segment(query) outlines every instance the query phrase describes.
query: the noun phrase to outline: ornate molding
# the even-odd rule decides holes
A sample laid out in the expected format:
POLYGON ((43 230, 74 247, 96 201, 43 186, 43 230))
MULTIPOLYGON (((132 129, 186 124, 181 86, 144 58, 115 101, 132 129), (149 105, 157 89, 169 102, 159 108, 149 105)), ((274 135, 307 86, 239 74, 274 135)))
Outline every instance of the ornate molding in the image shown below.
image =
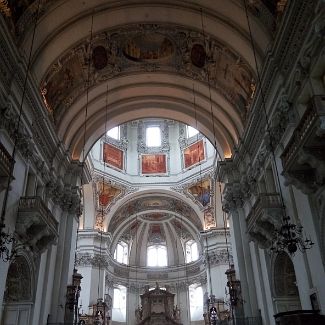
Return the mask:
POLYGON ((86 267, 87 266, 100 267, 107 268, 109 265, 109 260, 107 256, 103 255, 102 256, 98 254, 93 255, 89 253, 77 253, 76 262, 76 266, 86 267))
MULTIPOLYGON (((206 42, 201 32, 185 29, 184 27, 159 24, 136 24, 110 30, 94 35, 92 48, 100 47, 104 50, 102 54, 107 63, 101 70, 96 70, 95 65, 91 62, 91 75, 95 76, 91 81, 91 86, 101 83, 118 75, 137 72, 160 72, 175 73, 207 83, 207 71, 209 71, 211 86, 225 97, 237 110, 243 121, 247 118, 252 96, 252 84, 254 84, 254 73, 246 62, 234 51, 222 44, 211 35, 209 35, 206 42), (144 43, 149 35, 161 39, 161 49, 157 52, 148 53, 142 50, 136 43, 140 38, 144 43), (224 69, 222 74, 220 69, 224 69)), ((40 86, 41 93, 48 108, 53 114, 55 123, 59 123, 64 113, 71 105, 85 91, 83 74, 88 64, 89 52, 88 40, 83 40, 79 45, 65 53, 54 62, 47 72, 40 86), (76 71, 70 63, 74 60, 81 63, 76 71)))
MULTIPOLYGON (((209 251, 208 256, 210 266, 212 267, 220 265, 229 265, 233 264, 233 258, 230 246, 229 249, 229 257, 226 249, 216 249, 212 251, 209 251)), ((207 265, 207 257, 205 257, 204 261, 204 265, 207 265)))

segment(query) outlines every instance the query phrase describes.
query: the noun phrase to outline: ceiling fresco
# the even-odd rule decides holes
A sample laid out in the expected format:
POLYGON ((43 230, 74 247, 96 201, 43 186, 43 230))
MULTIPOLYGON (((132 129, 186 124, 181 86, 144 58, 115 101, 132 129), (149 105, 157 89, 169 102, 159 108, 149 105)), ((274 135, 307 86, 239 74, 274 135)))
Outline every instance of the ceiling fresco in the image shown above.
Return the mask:
POLYGON ((202 180, 196 183, 188 188, 188 192, 190 193, 193 198, 195 202, 199 202, 202 206, 203 207, 205 207, 209 205, 211 200, 211 183, 210 179, 205 179, 207 180, 202 180))
POLYGON ((169 197, 159 196, 153 196, 149 197, 146 197, 135 199, 125 204, 119 208, 112 218, 108 226, 108 231, 112 233, 116 230, 118 226, 130 217, 138 213, 142 213, 149 210, 158 210, 153 212, 144 215, 151 215, 151 219, 154 214, 163 214, 159 210, 170 211, 171 214, 176 213, 182 215, 186 219, 190 220, 199 230, 203 229, 200 221, 194 210, 188 205, 184 202, 178 199, 169 197))
POLYGON ((151 24, 136 24, 95 34, 91 45, 86 39, 57 59, 48 70, 41 83, 40 89, 45 105, 52 114, 54 123, 58 123, 66 111, 85 91, 88 86, 88 76, 90 87, 95 86, 115 77, 140 72, 158 72, 175 73, 206 83, 209 78, 211 86, 228 100, 237 110, 243 121, 247 118, 255 87, 254 74, 245 61, 235 52, 209 36, 204 38, 200 31, 189 30, 179 26, 151 24))
POLYGON ((104 182, 98 182, 97 184, 98 202, 99 206, 105 208, 110 205, 114 201, 121 195, 122 191, 121 189, 111 185, 104 182))

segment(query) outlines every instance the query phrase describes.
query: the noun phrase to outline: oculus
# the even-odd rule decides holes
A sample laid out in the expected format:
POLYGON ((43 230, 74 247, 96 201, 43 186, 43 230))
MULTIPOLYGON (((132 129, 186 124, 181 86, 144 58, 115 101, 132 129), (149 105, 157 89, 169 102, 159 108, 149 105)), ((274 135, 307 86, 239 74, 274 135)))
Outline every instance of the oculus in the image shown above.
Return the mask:
POLYGON ((93 62, 94 67, 98 70, 102 70, 103 69, 107 66, 108 60, 106 49, 102 46, 96 46, 93 50, 92 56, 93 62))
POLYGON ((191 58, 192 64, 199 68, 203 68, 205 64, 206 57, 206 53, 204 47, 200 44, 194 44, 191 50, 191 58))

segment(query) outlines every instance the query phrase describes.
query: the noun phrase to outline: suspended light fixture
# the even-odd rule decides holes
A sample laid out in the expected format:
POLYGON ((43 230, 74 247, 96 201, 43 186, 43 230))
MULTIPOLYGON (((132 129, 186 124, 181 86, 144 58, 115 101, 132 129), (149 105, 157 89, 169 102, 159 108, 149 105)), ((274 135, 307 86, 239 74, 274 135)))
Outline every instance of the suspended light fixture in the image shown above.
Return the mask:
POLYGON ((282 204, 283 215, 280 228, 276 229, 273 234, 272 243, 270 250, 277 253, 284 251, 287 251, 290 255, 294 255, 298 249, 303 252, 311 248, 315 244, 309 239, 304 239, 302 231, 303 227, 299 225, 292 223, 291 218, 286 213, 286 206, 285 206, 281 187, 280 182, 279 173, 277 167, 272 136, 270 130, 266 106, 265 97, 262 87, 261 77, 258 66, 257 59, 256 50, 252 34, 252 32, 248 14, 247 0, 243 0, 250 38, 254 59, 262 101, 262 107, 266 122, 266 131, 269 135, 270 141, 269 145, 274 164, 278 182, 279 188, 279 192, 282 204))
POLYGON ((289 216, 283 216, 282 221, 281 227, 275 232, 270 250, 273 252, 278 253, 287 250, 291 256, 299 249, 302 253, 308 249, 311 249, 314 244, 309 238, 304 239, 302 232, 303 227, 295 224, 291 223, 289 216))
MULTIPOLYGON (((16 240, 14 234, 9 232, 9 229, 6 233, 5 230, 6 226, 5 221, 7 206, 10 189, 10 184, 14 177, 13 177, 15 162, 15 158, 19 136, 19 132, 23 108, 23 105, 26 93, 28 76, 30 70, 33 47, 34 46, 35 34, 39 16, 41 0, 38 0, 37 11, 35 17, 35 21, 33 29, 32 39, 27 64, 26 72, 24 80, 23 89, 21 100, 19 108, 19 112, 18 119, 14 133, 14 144, 12 154, 9 160, 9 172, 8 181, 6 185, 3 202, 0 220, 0 258, 3 262, 7 262, 12 260, 16 255, 15 246, 16 240)), ((1 10, 6 6, 6 1, 4 4, 0 4, 0 11, 1 10)))

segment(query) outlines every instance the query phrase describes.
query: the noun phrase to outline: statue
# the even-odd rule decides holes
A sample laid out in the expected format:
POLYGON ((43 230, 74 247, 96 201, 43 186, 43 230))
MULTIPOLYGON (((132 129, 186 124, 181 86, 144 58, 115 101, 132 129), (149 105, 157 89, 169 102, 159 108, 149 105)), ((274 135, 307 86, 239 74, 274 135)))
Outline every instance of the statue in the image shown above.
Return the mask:
POLYGON ((103 325, 104 323, 103 315, 101 311, 97 311, 95 317, 95 319, 94 324, 97 325, 103 325))
POLYGON ((142 306, 140 307, 138 307, 135 311, 136 321, 138 322, 142 320, 143 314, 142 306))
POLYGON ((177 305, 173 308, 173 318, 176 320, 180 320, 180 310, 177 305))
POLYGON ((212 306, 214 307, 211 307, 210 312, 210 317, 211 325, 215 325, 217 324, 217 320, 218 316, 217 315, 217 311, 216 307, 212 306))

